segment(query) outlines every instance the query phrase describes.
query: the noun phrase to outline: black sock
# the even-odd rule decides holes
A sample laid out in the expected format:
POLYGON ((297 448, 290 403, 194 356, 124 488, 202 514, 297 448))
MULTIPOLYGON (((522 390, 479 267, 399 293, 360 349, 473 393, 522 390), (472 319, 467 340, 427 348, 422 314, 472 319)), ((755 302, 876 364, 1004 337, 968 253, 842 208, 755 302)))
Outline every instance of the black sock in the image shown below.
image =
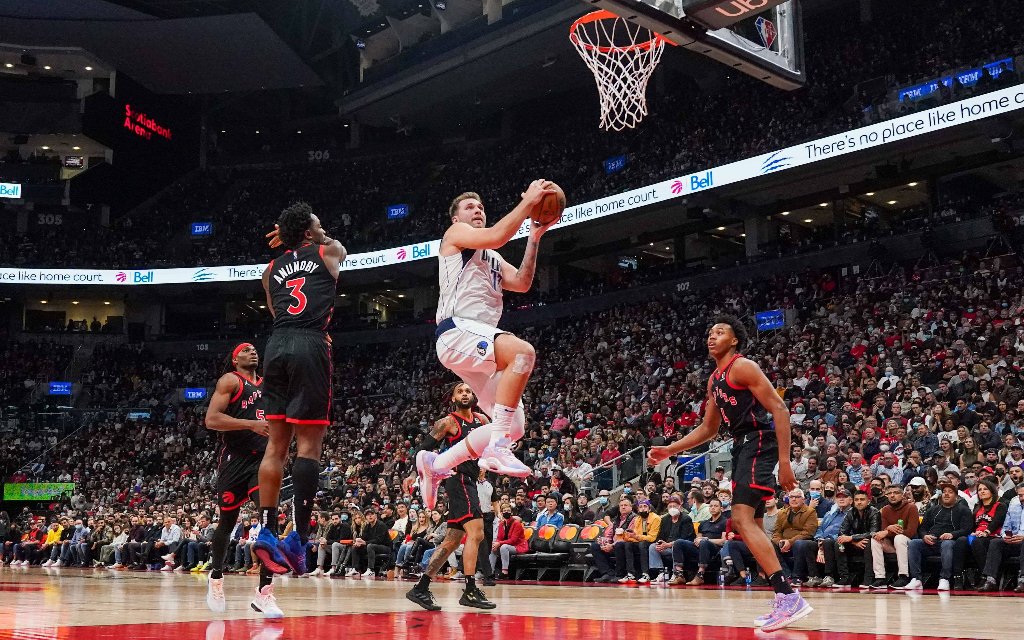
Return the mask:
POLYGON ((261 507, 260 510, 262 527, 267 529, 276 537, 278 534, 278 508, 276 507, 261 507))
POLYGON ((259 588, 261 589, 266 586, 272 584, 273 575, 265 566, 261 566, 259 576, 259 588))
POLYGON ((476 588, 475 576, 466 576, 466 591, 472 590, 476 588))
POLYGON ((309 535, 310 519, 318 486, 319 476, 319 461, 308 458, 296 457, 292 469, 294 493, 293 507, 294 525, 302 543, 306 545, 309 535))
POLYGON ((211 570, 210 574, 210 578, 213 579, 221 579, 223 578, 223 574, 221 570, 211 570))
POLYGON ((428 590, 431 580, 430 576, 425 573, 423 573, 420 577, 417 583, 416 588, 420 590, 428 590))
POLYGON ((793 591, 789 581, 781 570, 769 575, 769 581, 776 594, 792 594, 793 591))
POLYGON ((229 542, 230 535, 237 523, 239 513, 237 509, 225 511, 222 508, 219 522, 214 532, 212 539, 210 560, 211 564, 211 577, 218 578, 222 577, 222 572, 224 565, 226 552, 229 542))

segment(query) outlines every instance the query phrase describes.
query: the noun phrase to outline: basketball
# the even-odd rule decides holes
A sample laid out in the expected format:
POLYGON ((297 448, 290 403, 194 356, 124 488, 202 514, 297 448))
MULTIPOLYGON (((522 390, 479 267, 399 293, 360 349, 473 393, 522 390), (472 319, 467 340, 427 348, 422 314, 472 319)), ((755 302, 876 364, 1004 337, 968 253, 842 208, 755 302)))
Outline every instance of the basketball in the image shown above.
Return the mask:
POLYGON ((546 225, 559 219, 564 211, 566 204, 566 197, 564 192, 558 184, 552 183, 552 187, 555 191, 555 193, 546 194, 531 215, 531 219, 536 223, 540 225, 546 225))

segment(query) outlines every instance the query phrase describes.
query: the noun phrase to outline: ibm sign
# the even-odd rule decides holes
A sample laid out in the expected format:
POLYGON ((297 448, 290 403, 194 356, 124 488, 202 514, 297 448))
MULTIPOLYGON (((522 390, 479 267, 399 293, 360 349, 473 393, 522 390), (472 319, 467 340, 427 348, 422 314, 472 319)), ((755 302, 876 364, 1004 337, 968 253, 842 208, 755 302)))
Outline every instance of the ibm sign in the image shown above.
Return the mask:
POLYGON ((212 222, 193 222, 191 225, 191 236, 210 236, 213 232, 213 226, 212 222))
POLYGON ((68 396, 72 395, 72 383, 64 381, 51 381, 49 384, 49 395, 61 395, 68 396))
POLYGON ((207 395, 207 388, 185 388, 183 394, 185 400, 192 401, 200 401, 206 399, 207 395))
POLYGON ((22 185, 18 183, 0 183, 0 198, 20 199, 22 196, 22 185))

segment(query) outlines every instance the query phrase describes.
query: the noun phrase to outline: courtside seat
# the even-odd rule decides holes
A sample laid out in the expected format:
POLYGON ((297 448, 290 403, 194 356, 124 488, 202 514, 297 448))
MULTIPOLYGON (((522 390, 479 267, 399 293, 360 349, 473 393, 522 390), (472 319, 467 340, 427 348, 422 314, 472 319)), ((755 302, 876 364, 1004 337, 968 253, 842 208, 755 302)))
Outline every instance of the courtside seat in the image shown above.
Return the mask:
POLYGON ((567 575, 575 571, 581 572, 585 582, 594 569, 592 556, 590 552, 590 544, 600 536, 604 527, 596 523, 583 527, 579 532, 575 540, 570 543, 570 556, 567 563, 560 572, 560 580, 564 581, 567 575))
POLYGON ((544 525, 531 534, 526 535, 529 542, 529 551, 524 554, 517 554, 514 558, 515 571, 511 574, 518 580, 525 569, 538 567, 542 554, 551 554, 551 543, 558 531, 554 525, 544 525))

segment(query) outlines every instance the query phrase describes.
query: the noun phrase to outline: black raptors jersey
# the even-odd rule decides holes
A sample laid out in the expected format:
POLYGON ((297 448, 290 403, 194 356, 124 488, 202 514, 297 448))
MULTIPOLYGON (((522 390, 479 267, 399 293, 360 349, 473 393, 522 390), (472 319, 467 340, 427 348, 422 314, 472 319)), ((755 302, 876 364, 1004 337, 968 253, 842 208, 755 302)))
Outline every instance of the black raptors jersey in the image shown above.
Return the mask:
MULTIPOLYGON (((472 430, 485 425, 478 414, 474 413, 472 421, 468 421, 455 413, 449 414, 455 421, 458 427, 458 432, 453 436, 446 438, 447 445, 446 449, 451 448, 466 438, 472 430)), ((480 468, 476 460, 469 460, 461 463, 453 469, 454 472, 464 474, 471 477, 475 481, 478 476, 480 468)))
MULTIPOLYGON (((262 400, 262 379, 258 377, 253 382, 237 372, 233 372, 240 382, 239 389, 232 397, 225 411, 227 415, 237 419, 254 420, 261 420, 265 419, 262 400)), ((240 430, 224 431, 220 433, 221 440, 222 457, 225 452, 233 456, 254 455, 262 456, 268 439, 250 430, 240 430)))
POLYGON ((735 361, 743 356, 737 353, 721 371, 715 371, 711 377, 710 392, 722 416, 722 429, 729 437, 740 438, 748 433, 772 429, 771 419, 767 411, 760 404, 749 389, 733 387, 729 381, 729 372, 735 361))
POLYGON ((269 291, 274 311, 274 328, 288 328, 326 330, 333 312, 336 292, 336 279, 325 264, 323 256, 324 246, 307 243, 294 250, 290 250, 270 263, 269 291))

